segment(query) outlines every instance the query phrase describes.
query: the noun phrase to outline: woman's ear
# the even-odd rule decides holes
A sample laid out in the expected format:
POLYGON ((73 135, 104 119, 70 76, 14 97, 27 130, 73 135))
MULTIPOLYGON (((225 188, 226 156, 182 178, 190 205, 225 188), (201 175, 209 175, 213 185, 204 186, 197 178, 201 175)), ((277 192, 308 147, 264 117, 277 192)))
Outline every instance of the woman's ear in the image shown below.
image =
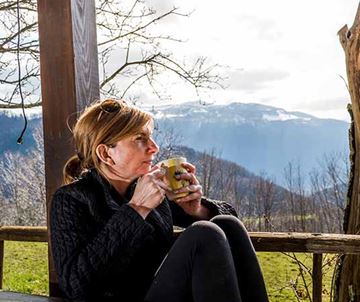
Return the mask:
POLYGON ((109 147, 104 144, 99 144, 96 149, 96 153, 101 162, 102 162, 107 165, 111 166, 115 164, 115 163, 109 154, 109 147))

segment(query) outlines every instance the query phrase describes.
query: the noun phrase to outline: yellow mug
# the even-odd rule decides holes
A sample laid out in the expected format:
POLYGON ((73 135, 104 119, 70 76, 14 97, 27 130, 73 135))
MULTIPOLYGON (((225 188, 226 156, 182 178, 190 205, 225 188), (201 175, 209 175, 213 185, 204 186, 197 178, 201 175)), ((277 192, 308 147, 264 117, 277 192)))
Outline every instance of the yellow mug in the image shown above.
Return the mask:
MULTIPOLYGON (((159 163, 161 168, 165 169, 165 176, 172 190, 176 190, 187 186, 191 183, 187 180, 182 179, 180 180, 176 179, 175 175, 180 175, 188 172, 181 164, 185 162, 186 162, 186 158, 182 157, 175 157, 177 158, 172 158, 162 161, 159 163)), ((179 198, 186 196, 190 193, 189 192, 186 192, 182 193, 176 194, 176 199, 179 198)))

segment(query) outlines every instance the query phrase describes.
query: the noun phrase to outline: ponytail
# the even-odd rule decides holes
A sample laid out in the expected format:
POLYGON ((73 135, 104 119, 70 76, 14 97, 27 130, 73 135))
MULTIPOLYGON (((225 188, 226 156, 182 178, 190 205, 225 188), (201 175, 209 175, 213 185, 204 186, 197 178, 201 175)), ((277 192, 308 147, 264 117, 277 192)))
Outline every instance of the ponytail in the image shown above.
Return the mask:
POLYGON ((78 179, 82 172, 81 162, 78 156, 79 155, 75 155, 68 159, 63 169, 63 182, 64 184, 68 184, 73 182, 78 179))

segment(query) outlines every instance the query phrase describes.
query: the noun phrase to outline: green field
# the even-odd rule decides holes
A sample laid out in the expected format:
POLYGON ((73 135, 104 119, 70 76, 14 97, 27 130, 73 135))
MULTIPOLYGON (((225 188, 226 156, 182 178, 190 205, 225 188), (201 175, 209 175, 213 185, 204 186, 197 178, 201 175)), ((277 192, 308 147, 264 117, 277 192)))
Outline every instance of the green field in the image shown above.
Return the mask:
POLYGON ((47 247, 47 243, 40 243, 18 242, 5 241, 5 247, 3 289, 6 290, 16 291, 26 293, 43 294, 48 295, 48 278, 47 247))
MULTIPOLYGON (((271 302, 310 301, 302 278, 299 273, 299 266, 295 260, 281 253, 273 253, 266 252, 257 254, 262 268, 270 299, 271 302)), ((330 301, 330 293, 332 276, 335 263, 335 259, 333 255, 324 256, 323 265, 323 286, 322 291, 323 301, 326 302, 330 301)), ((312 254, 295 253, 296 258, 304 264, 306 268, 312 270, 312 254)), ((311 275, 304 270, 304 277, 311 296, 312 293, 312 288, 311 275)))
MULTIPOLYGON (((47 243, 31 243, 13 242, 5 241, 4 277, 2 289, 21 292, 48 295, 47 254, 47 243)), ((296 261, 281 253, 258 253, 259 258, 264 275, 271 302, 309 301, 306 290, 301 279, 301 277, 297 278, 299 271, 296 261), (299 298, 296 298, 295 292, 299 298)), ((323 302, 329 301, 329 294, 333 267, 333 263, 324 269, 325 275, 323 281, 323 302)), ((296 254, 296 257, 306 265, 310 270, 312 265, 311 255, 303 254, 296 254)), ((307 282, 311 292, 311 284, 309 276, 307 276, 307 282)))

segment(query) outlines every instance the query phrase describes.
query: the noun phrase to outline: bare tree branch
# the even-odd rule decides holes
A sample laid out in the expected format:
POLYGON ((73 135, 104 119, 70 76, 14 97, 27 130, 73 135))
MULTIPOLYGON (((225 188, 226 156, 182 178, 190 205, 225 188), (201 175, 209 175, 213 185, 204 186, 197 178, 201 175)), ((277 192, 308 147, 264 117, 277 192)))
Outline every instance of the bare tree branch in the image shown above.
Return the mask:
MULTIPOLYGON (((148 28, 149 26, 154 24, 168 16, 174 14, 184 16, 188 16, 188 15, 177 13, 178 8, 174 7, 174 8, 167 12, 161 15, 142 25, 135 28, 130 31, 123 34, 120 34, 106 41, 99 43, 98 46, 102 46, 112 42, 120 40, 128 36, 136 34, 141 31, 148 28)), ((123 27, 125 22, 130 16, 131 15, 128 15, 124 17, 124 19, 121 28, 123 27)), ((134 6, 138 3, 139 3, 139 1, 135 1, 134 6)), ((134 7, 133 6, 129 13, 133 11, 134 7)))
MULTIPOLYGON (((157 25, 171 17, 189 17, 191 13, 182 13, 178 7, 174 7, 159 13, 144 0, 134 0, 130 3, 117 0, 98 0, 96 10, 99 35, 99 59, 102 78, 100 85, 101 92, 108 96, 119 97, 127 97, 142 79, 160 100, 165 94, 160 91, 162 74, 168 72, 175 75, 181 80, 193 87, 198 95, 200 95, 199 89, 207 89, 215 86, 222 87, 222 78, 214 72, 218 65, 208 65, 205 58, 199 58, 191 65, 181 64, 180 60, 162 48, 162 41, 185 42, 167 33, 155 34, 151 32, 157 25), (114 62, 113 58, 122 50, 126 50, 124 60, 114 62), (124 77, 129 79, 128 83, 119 87, 116 80, 124 77), (137 56, 140 51, 141 57, 137 56)), ((20 0, 21 18, 22 29, 16 32, 16 0, 5 0, 0 5, 0 32, 4 33, 0 38, 0 83, 6 85, 0 97, 3 108, 17 108, 20 101, 18 97, 19 88, 16 77, 17 65, 13 64, 18 49, 22 55, 23 76, 20 81, 24 95, 33 99, 40 95, 39 86, 39 46, 37 34, 37 13, 35 0, 20 0), (14 41, 21 34, 21 39, 19 49, 14 41)))

